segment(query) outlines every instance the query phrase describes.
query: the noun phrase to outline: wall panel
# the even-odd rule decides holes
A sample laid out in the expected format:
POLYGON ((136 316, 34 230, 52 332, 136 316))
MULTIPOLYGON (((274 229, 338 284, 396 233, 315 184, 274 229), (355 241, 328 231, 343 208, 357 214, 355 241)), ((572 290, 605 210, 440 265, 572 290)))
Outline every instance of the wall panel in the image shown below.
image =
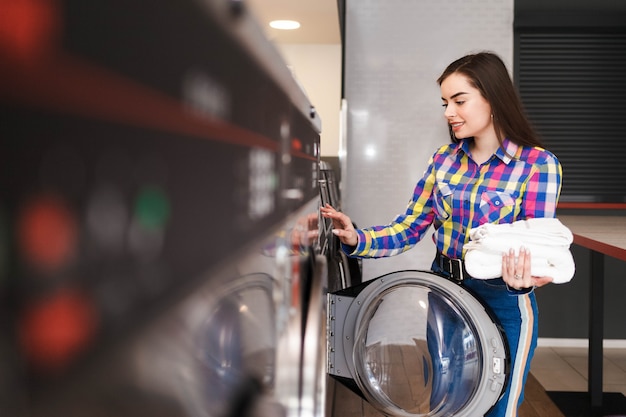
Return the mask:
MULTIPOLYGON (((449 141, 436 79, 449 63, 467 53, 488 50, 498 53, 511 70, 513 50, 513 0, 489 0, 445 1, 425 0, 416 1, 390 0, 384 2, 373 0, 347 0, 346 4, 344 90, 347 103, 345 135, 342 184, 345 210, 359 226, 388 223, 396 214, 403 212, 415 184, 425 170, 428 159, 438 147, 449 141)), ((368 260, 363 263, 365 280, 398 269, 429 269, 435 251, 430 234, 412 250, 393 258, 378 260, 368 260)))

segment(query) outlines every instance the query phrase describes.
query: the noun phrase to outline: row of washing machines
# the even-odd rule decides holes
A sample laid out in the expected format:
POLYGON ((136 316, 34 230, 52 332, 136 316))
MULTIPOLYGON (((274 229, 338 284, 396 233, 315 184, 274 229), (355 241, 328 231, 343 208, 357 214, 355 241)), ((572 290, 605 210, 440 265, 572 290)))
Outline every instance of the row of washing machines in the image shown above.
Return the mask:
POLYGON ((319 417, 328 415, 329 378, 344 384, 388 416, 479 416, 499 398, 508 370, 506 348, 498 326, 479 302, 456 285, 424 271, 402 271, 362 283, 359 262, 344 254, 328 220, 319 217, 319 205, 329 203, 341 209, 340 187, 334 172, 319 158, 320 119, 272 44, 268 42, 241 0, 183 0, 148 6, 143 0, 66 2, 28 1, 0 4, 7 25, 0 33, 0 403, 0 414, 17 417, 118 417, 142 415, 176 417, 319 417))

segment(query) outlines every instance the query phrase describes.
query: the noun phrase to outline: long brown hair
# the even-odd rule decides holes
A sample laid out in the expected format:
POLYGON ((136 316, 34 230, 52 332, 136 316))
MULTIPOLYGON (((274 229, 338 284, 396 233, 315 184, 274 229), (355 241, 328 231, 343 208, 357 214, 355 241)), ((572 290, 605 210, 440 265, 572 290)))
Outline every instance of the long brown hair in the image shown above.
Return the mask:
MULTIPOLYGON (((467 55, 451 63, 437 80, 439 87, 448 76, 454 73, 459 73, 465 75, 473 86, 478 89, 484 98, 490 103, 495 131, 501 146, 505 137, 519 145, 534 146, 543 146, 539 137, 526 115, 523 105, 514 86, 504 63, 498 56, 490 52, 482 52, 474 54, 467 55)), ((459 141, 450 129, 451 138, 454 143, 459 141)))

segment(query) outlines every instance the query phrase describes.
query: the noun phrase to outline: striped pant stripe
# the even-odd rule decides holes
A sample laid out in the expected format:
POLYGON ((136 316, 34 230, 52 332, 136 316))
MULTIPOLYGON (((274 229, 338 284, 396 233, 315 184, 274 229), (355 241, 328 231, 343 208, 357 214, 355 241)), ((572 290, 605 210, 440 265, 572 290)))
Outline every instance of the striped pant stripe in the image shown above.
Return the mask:
POLYGON ((505 414, 508 417, 516 417, 518 405, 524 388, 525 379, 531 345, 533 337, 533 331, 535 318, 529 294, 517 297, 521 320, 521 324, 520 333, 514 365, 512 372, 510 391, 505 414))

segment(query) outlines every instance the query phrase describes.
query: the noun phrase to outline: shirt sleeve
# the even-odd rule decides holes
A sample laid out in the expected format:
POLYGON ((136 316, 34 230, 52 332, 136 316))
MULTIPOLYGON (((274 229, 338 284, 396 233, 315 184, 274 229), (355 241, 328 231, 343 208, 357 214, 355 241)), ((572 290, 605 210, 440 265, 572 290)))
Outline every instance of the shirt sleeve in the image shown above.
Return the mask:
POLYGON ((545 158, 535 164, 527 182, 522 204, 521 218, 552 218, 556 217, 556 209, 561 190, 562 174, 562 168, 557 158, 548 151, 545 151, 545 158))
POLYGON ((412 196, 404 213, 399 215, 388 224, 383 226, 375 226, 356 230, 358 238, 358 244, 354 247, 343 247, 351 256, 365 258, 374 258, 392 256, 407 251, 422 239, 432 222, 434 217, 432 196, 435 182, 435 169, 433 158, 431 158, 424 176, 417 183, 412 196))

